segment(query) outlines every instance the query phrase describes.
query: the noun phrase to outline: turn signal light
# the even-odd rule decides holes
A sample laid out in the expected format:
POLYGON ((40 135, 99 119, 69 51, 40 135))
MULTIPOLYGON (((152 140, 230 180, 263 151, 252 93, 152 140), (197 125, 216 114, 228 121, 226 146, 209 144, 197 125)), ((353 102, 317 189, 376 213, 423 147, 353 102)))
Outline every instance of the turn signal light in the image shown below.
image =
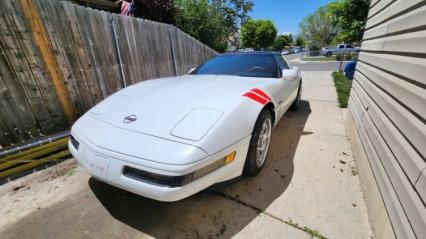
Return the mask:
POLYGON ((231 163, 235 158, 236 153, 235 151, 229 154, 225 157, 224 162, 225 165, 231 163))

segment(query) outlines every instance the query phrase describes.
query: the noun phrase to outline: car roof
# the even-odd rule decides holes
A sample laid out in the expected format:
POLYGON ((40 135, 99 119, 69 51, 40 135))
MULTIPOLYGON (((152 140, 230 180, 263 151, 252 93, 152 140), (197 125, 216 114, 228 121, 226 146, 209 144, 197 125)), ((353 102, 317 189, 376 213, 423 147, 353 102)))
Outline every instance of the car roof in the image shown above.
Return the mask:
POLYGON ((219 54, 220 55, 279 55, 279 53, 278 52, 268 51, 249 51, 245 52, 230 52, 219 54))

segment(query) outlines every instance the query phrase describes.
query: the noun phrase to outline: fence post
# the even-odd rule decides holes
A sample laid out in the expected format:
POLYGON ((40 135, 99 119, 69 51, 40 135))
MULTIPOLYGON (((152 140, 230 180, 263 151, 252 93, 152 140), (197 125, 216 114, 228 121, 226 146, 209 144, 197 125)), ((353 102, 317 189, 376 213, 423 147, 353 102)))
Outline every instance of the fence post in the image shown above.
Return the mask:
POLYGON ((342 71, 342 67, 344 55, 344 53, 342 53, 341 55, 340 53, 341 60, 340 58, 339 70, 337 71, 341 72, 342 71))
POLYGON ((169 26, 169 35, 171 50, 172 55, 173 59, 175 75, 177 76, 178 74, 177 63, 175 53, 175 48, 173 42, 171 30, 172 26, 169 26))
POLYGON ((115 23, 113 19, 111 23, 114 36, 115 48, 116 46, 117 52, 120 68, 120 72, 122 77, 123 87, 123 88, 127 87, 123 66, 121 55, 121 52, 118 43, 119 38, 116 32, 115 23))
POLYGON ((37 7, 36 0, 20 0, 20 4, 24 15, 26 19, 32 35, 34 43, 37 47, 44 65, 47 74, 51 81, 56 94, 64 114, 70 126, 73 123, 76 117, 74 105, 72 103, 69 97, 67 90, 63 81, 59 66, 49 42, 48 36, 37 7))

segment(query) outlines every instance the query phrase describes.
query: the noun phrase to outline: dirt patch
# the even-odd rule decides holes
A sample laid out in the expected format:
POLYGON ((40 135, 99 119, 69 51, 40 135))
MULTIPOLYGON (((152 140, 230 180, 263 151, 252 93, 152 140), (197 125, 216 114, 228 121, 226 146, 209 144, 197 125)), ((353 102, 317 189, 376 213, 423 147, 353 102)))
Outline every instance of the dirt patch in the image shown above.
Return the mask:
POLYGON ((50 206, 52 202, 57 202, 63 199, 71 191, 76 190, 82 181, 76 179, 83 177, 89 177, 82 169, 78 167, 78 163, 73 159, 69 159, 44 170, 39 171, 21 178, 11 181, 0 186, 0 206, 0 215, 3 215, 0 219, 0 228, 7 225, 18 221, 30 213, 37 210, 50 206))

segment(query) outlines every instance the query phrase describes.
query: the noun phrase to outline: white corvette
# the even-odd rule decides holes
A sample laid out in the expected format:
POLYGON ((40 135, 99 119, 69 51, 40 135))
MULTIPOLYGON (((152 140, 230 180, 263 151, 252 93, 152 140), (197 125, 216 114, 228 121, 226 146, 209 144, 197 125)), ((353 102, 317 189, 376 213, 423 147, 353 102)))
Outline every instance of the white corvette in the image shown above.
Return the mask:
POLYGON ((289 108, 297 109, 300 103, 301 75, 298 69, 289 65, 279 53, 263 52, 250 52, 248 53, 233 53, 218 55, 191 71, 188 75, 145 81, 126 88, 112 95, 94 107, 81 117, 72 127, 69 147, 72 154, 93 177, 110 184, 146 197, 162 201, 176 201, 196 193, 214 184, 237 178, 242 175, 253 176, 259 172, 266 160, 271 138, 271 130, 289 108))

